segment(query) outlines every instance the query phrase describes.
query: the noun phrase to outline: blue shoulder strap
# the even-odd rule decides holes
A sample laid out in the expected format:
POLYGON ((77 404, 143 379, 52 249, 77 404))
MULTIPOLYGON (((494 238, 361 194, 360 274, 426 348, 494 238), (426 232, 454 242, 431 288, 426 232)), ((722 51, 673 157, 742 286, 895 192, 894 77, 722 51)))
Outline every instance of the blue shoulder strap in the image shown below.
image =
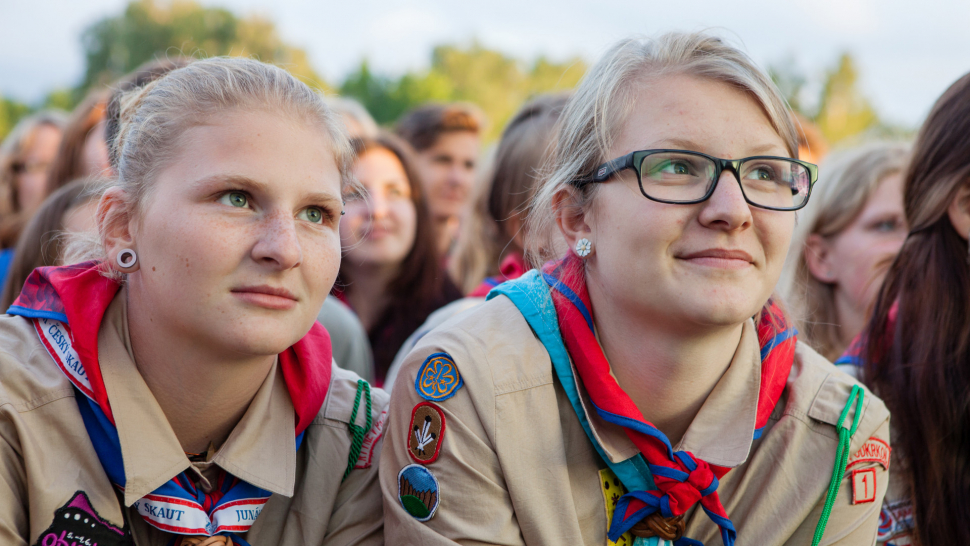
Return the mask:
POLYGON ((522 314, 547 350, 558 378, 587 436, 602 459, 622 482, 628 491, 641 491, 657 489, 641 453, 619 463, 613 463, 595 438, 580 401, 576 383, 572 372, 568 353, 561 336, 555 309, 548 286, 537 270, 531 270, 520 278, 502 283, 489 292, 486 299, 491 299, 499 295, 503 295, 509 298, 522 314))

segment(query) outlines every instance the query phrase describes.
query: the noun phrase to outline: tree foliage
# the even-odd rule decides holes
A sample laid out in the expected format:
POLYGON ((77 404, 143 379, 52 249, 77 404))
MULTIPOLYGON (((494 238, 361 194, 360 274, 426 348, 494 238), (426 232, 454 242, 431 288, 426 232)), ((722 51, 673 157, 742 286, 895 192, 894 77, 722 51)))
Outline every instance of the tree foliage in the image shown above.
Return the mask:
POLYGON ((840 57, 836 67, 827 73, 815 122, 828 141, 834 143, 859 134, 879 124, 878 116, 869 102, 862 94, 858 87, 858 71, 852 57, 847 52, 840 57))
POLYGON ((390 125, 409 109, 427 102, 441 102, 462 101, 474 103, 484 111, 489 121, 486 140, 493 140, 499 136, 505 124, 523 103, 537 94, 573 88, 588 68, 582 60, 576 59, 563 63, 556 63, 541 57, 529 65, 476 43, 466 48, 444 44, 433 49, 430 69, 409 72, 397 78, 391 78, 373 73, 367 60, 362 61, 360 67, 346 79, 340 89, 340 93, 359 99, 381 125, 390 125))
POLYGON ((324 82, 311 67, 304 50, 286 44, 280 37, 273 23, 260 16, 238 17, 227 9, 204 7, 191 0, 176 0, 170 3, 164 3, 153 0, 136 0, 129 3, 122 14, 100 20, 83 31, 81 41, 86 62, 84 77, 75 91, 76 101, 90 88, 113 81, 151 59, 179 55, 207 57, 221 55, 245 56, 280 65, 309 84, 322 88, 326 87, 324 82))

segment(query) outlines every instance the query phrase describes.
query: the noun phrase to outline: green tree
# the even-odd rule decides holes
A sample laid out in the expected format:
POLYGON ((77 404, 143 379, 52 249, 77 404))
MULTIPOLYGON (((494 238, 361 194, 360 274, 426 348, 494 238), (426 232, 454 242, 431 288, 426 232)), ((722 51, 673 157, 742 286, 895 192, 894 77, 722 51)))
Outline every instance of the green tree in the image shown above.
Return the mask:
POLYGON ((122 14, 100 20, 83 31, 81 40, 86 62, 84 77, 75 91, 75 101, 92 87, 113 81, 151 59, 174 55, 183 55, 209 57, 219 55, 250 56, 282 66, 311 85, 326 89, 325 83, 310 66, 305 51, 284 43, 271 21, 258 16, 238 17, 227 9, 203 7, 191 0, 176 0, 170 3, 163 3, 152 0, 135 0, 128 4, 122 14))
POLYGON ((585 72, 587 66, 581 60, 575 59, 560 64, 541 57, 530 65, 484 47, 476 42, 466 48, 449 45, 437 46, 432 52, 430 69, 407 73, 396 79, 373 74, 367 61, 363 60, 357 71, 348 76, 340 88, 341 93, 359 99, 381 125, 390 125, 409 109, 429 101, 445 102, 464 101, 475 104, 481 108, 489 119, 489 125, 486 140, 494 140, 499 136, 507 121, 525 101, 540 93, 569 89, 575 86, 585 72))
POLYGON ((862 133, 881 124, 877 115, 869 102, 858 88, 858 72, 855 61, 850 54, 845 53, 840 58, 836 67, 827 72, 819 103, 819 108, 814 120, 826 139, 833 144, 862 133))
POLYGON ((22 118, 31 113, 32 109, 27 104, 14 100, 3 97, 0 97, 0 140, 6 137, 13 128, 22 118))

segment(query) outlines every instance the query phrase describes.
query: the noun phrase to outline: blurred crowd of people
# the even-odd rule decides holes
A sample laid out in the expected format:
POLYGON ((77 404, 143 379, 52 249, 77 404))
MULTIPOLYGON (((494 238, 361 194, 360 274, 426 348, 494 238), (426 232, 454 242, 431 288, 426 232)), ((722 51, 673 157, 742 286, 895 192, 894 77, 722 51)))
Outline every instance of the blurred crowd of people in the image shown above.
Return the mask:
MULTIPOLYGON (((942 505, 966 503, 965 462, 970 455, 966 391, 970 386, 970 309, 966 239, 970 215, 959 199, 970 200, 970 152, 966 151, 970 124, 970 81, 966 76, 941 98, 915 142, 866 142, 847 147, 829 146, 807 119, 792 118, 799 131, 801 160, 819 164, 817 181, 807 206, 798 212, 796 229, 775 298, 796 326, 800 340, 878 393, 892 412, 894 441, 905 455, 898 464, 910 472, 904 496, 914 498, 923 544, 956 544, 938 523, 955 513, 942 505)), ((339 227, 342 256, 337 279, 316 319, 330 332, 335 362, 389 392, 407 355, 425 334, 457 315, 482 304, 490 290, 541 265, 526 252, 526 238, 542 239, 525 215, 548 171, 559 119, 571 94, 540 95, 522 106, 495 143, 483 142, 487 121, 473 104, 427 104, 404 114, 393 127, 379 127, 359 103, 348 97, 325 97, 326 104, 341 116, 354 153, 351 168, 354 180, 339 227)), ((150 62, 120 81, 91 91, 73 112, 41 111, 22 119, 0 145, 0 308, 6 310, 16 301, 27 278, 37 268, 75 263, 67 239, 95 238, 105 214, 98 201, 120 166, 115 143, 125 94, 192 62, 189 58, 150 62)), ((534 256, 561 256, 571 249, 553 245, 534 256)))

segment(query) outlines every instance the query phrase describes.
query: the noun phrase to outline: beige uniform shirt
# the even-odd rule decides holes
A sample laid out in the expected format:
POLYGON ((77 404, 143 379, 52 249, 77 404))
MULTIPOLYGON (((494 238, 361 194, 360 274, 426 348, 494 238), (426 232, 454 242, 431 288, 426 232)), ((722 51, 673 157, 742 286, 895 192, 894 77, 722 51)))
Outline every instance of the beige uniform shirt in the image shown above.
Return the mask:
MULTIPOLYGON (((75 398, 75 389, 51 359, 28 320, 0 314, 0 545, 40 544, 42 535, 51 525, 56 511, 70 502, 79 491, 84 493, 97 516, 106 524, 120 528, 129 521, 136 545, 166 546, 174 536, 156 529, 140 518, 132 504, 184 470, 199 479, 202 489, 210 489, 215 465, 272 494, 244 539, 254 545, 305 545, 382 544, 382 512, 376 465, 388 400, 384 391, 372 389, 374 426, 366 439, 356 469, 342 482, 352 439, 348 426, 357 385, 357 375, 332 365, 332 380, 320 413, 307 429, 299 452, 295 450, 295 413, 280 370, 275 364, 232 434, 208 462, 190 463, 156 401, 138 371, 130 354, 123 290, 108 308, 99 335, 100 364, 119 434, 127 482, 124 493, 117 492, 109 481, 85 429, 75 398)), ((364 411, 358 413, 357 425, 365 424, 364 411)), ((82 512, 77 523, 87 522, 89 512, 82 512)))
MULTIPOLYGON (((547 352, 512 302, 502 295, 425 335, 407 359, 395 384, 381 465, 381 486, 384 498, 386 540, 390 544, 569 544, 604 545, 618 483, 602 470, 606 467, 586 435, 555 374, 547 352), (434 402, 445 425, 439 425, 415 387, 415 376, 426 359, 435 353, 448 353, 457 365, 463 382, 450 399, 434 402), (411 515, 403 503, 437 507, 429 519, 411 515), (418 463, 429 458, 440 442, 437 460, 418 463), (423 453, 415 450, 417 437, 423 438, 423 453)), ((838 441, 835 425, 855 382, 809 348, 800 343, 785 392, 760 439, 753 440, 760 375, 760 351, 753 323, 749 320, 733 360, 675 450, 688 450, 709 463, 733 467, 717 488, 722 502, 738 533, 737 545, 810 545, 833 471, 838 441)), ((873 545, 879 510, 888 482, 887 470, 876 463, 861 463, 846 472, 822 544, 873 545), (871 469, 870 501, 853 505, 852 470, 871 469)), ((863 416, 849 452, 854 453, 870 437, 889 439, 889 415, 883 403, 866 390, 863 416)), ((620 462, 639 453, 622 429, 598 418, 584 397, 587 417, 610 458, 620 462)), ((722 544, 717 526, 696 506, 687 515, 686 536, 710 545, 722 544)))

